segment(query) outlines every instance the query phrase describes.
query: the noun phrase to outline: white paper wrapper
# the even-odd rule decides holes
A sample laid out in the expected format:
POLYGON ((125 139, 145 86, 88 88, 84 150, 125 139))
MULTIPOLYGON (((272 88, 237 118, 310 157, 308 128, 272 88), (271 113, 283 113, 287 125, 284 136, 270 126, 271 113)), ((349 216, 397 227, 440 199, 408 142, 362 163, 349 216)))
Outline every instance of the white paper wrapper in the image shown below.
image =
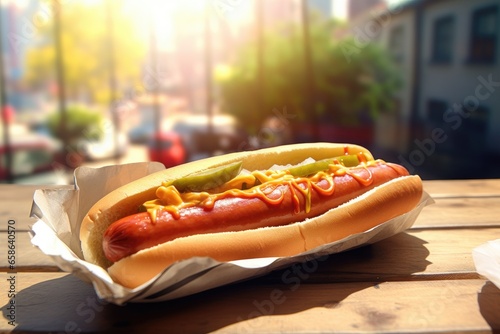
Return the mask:
POLYGON ((31 215, 39 219, 32 227, 32 244, 36 246, 44 253, 52 257, 56 264, 63 270, 74 274, 83 280, 92 283, 99 297, 115 304, 123 304, 127 302, 155 302, 169 300, 193 294, 227 284, 263 275, 277 269, 323 256, 340 252, 384 239, 410 228, 413 224, 423 207, 434 202, 426 192, 419 205, 409 213, 393 219, 363 233, 352 235, 344 239, 292 257, 250 259, 221 263, 209 258, 193 258, 173 264, 147 283, 134 289, 128 289, 113 282, 106 270, 83 260, 79 239, 80 224, 84 216, 93 204, 107 193, 121 185, 164 168, 160 163, 138 163, 125 165, 110 166, 97 169, 83 167, 75 170, 75 189, 40 189, 35 191, 31 215))
POLYGON ((473 259, 477 272, 490 280, 494 284, 500 289, 500 239, 496 240, 490 241, 477 247, 473 249, 472 256, 473 254, 473 259))

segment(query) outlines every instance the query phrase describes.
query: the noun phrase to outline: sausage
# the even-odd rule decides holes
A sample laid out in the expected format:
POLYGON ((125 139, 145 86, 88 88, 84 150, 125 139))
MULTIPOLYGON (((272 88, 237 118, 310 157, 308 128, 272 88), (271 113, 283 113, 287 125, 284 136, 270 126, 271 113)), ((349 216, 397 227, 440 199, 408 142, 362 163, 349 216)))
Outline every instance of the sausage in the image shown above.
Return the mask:
POLYGON ((381 161, 364 167, 352 168, 330 178, 326 177, 310 184, 304 179, 300 179, 296 183, 287 182, 280 184, 268 186, 263 190, 265 196, 247 198, 236 195, 229 195, 219 199, 210 206, 199 205, 180 209, 178 215, 173 215, 168 211, 159 209, 153 221, 149 212, 143 212, 125 217, 111 224, 105 232, 103 240, 103 247, 106 258, 114 262, 137 252, 181 237, 198 234, 245 230, 271 226, 285 225, 317 216, 354 198, 375 187, 400 176, 408 175, 408 171, 402 166, 381 161), (310 195, 305 194, 309 191, 310 195))

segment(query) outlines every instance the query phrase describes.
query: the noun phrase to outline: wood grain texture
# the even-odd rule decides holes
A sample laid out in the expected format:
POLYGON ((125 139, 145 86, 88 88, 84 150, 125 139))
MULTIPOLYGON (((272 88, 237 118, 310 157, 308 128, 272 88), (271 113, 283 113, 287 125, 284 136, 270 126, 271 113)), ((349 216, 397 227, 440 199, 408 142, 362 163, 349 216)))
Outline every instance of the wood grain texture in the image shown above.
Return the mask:
MULTIPOLYGON (((36 247, 31 244, 31 238, 27 231, 21 231, 16 233, 15 237, 16 265, 16 271, 57 271, 59 270, 52 259, 47 255, 43 253, 36 247)), ((7 240, 8 236, 7 232, 0 232, 0 254, 7 254, 8 246, 7 240)), ((9 265, 7 256, 0 256, 0 271, 9 271, 9 265)))
POLYGON ((423 181, 424 189, 426 191, 434 197, 477 197, 500 196, 500 179, 476 179, 474 180, 427 180, 423 181))
POLYGON ((0 204, 1 202, 0 211, 0 231, 7 231, 7 220, 15 220, 16 224, 16 229, 21 230, 27 230, 29 225, 33 224, 34 220, 29 217, 35 187, 31 186, 5 185, 0 185, 0 204))
POLYGON ((415 222, 412 228, 430 228, 437 227, 441 228, 446 227, 474 227, 485 226, 500 227, 500 196, 494 197, 465 197, 443 198, 435 198, 435 203, 424 208, 415 222))
MULTIPOLYGON (((166 332, 179 333, 248 333, 263 332, 267 333, 358 332, 376 333, 385 332, 439 332, 444 333, 469 331, 487 333, 493 328, 500 328, 500 319, 495 312, 500 311, 500 290, 484 279, 379 283, 367 282, 328 284, 273 285, 262 284, 257 280, 223 287, 174 301, 151 304, 133 304, 117 306, 98 300, 91 287, 69 274, 17 274, 19 292, 15 299, 18 310, 16 330, 23 331, 29 330, 58 332, 73 331, 120 331, 151 333, 166 332)), ((0 330, 11 329, 4 319, 0 319, 0 330)), ((0 305, 7 305, 10 300, 0 295, 0 305)))
POLYGON ((29 227, 35 222, 35 218, 30 218, 30 214, 35 190, 41 188, 48 188, 55 189, 72 187, 70 186, 47 186, 25 185, 14 185, 0 184, 0 231, 6 231, 6 222, 11 219, 16 221, 16 229, 20 231, 28 231, 29 227))
POLYGON ((478 278, 472 257, 472 250, 479 245, 496 238, 500 238, 500 228, 485 228, 472 230, 468 229, 420 231, 408 231, 371 245, 341 253, 331 255, 325 260, 299 265, 269 274, 264 278, 267 282, 276 284, 285 281, 294 273, 305 273, 310 283, 355 282, 369 281, 374 282, 450 279, 467 279, 478 278), (312 270, 314 274, 307 274, 312 270))

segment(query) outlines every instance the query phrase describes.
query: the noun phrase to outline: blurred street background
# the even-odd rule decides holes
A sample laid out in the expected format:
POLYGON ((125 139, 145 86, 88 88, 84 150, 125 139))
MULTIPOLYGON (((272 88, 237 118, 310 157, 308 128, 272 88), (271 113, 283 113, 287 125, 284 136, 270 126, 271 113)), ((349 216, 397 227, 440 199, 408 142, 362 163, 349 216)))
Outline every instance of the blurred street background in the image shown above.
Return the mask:
POLYGON ((0 183, 59 184, 71 183, 73 170, 80 166, 98 167, 113 164, 158 160, 168 167, 214 155, 292 143, 325 141, 354 143, 367 147, 378 158, 398 163, 426 179, 499 178, 500 172, 500 0, 187 0, 181 1, 133 0, 0 0, 0 183))

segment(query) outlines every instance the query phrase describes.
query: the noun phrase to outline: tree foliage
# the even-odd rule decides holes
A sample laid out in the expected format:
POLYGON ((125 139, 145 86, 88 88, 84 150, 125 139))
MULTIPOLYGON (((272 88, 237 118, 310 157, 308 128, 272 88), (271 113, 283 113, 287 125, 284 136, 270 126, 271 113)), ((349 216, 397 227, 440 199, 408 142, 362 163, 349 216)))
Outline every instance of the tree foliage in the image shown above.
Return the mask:
MULTIPOLYGON (((109 49, 110 43, 106 13, 106 1, 87 3, 74 1, 65 3, 60 5, 61 29, 61 37, 65 86, 68 99, 77 100, 83 97, 93 103, 110 103, 110 66, 109 49)), ((144 57, 145 49, 135 32, 131 21, 121 14, 119 5, 112 8, 113 22, 113 35, 115 77, 117 82, 132 86, 139 82, 141 61, 144 57)), ((38 29, 40 43, 38 47, 32 49, 28 52, 26 60, 27 70, 26 80, 27 84, 33 87, 42 87, 54 82, 56 74, 55 70, 56 58, 53 21, 38 29)))
POLYGON ((103 133, 102 125, 103 117, 101 113, 78 106, 71 106, 66 111, 66 132, 63 133, 63 130, 61 126, 61 113, 55 112, 50 115, 47 120, 47 125, 50 132, 53 136, 62 140, 71 146, 76 146, 81 139, 92 140, 97 140, 101 138, 103 133))
POLYGON ((378 114, 392 109, 393 95, 400 83, 400 78, 388 55, 378 46, 371 44, 364 45, 349 54, 345 54, 343 46, 352 42, 346 39, 336 40, 332 37, 334 22, 324 21, 311 17, 310 36, 314 93, 309 99, 303 36, 301 27, 292 25, 266 31, 264 36, 263 79, 259 81, 257 63, 257 44, 255 40, 248 42, 240 51, 232 65, 216 78, 220 88, 222 107, 225 111, 234 115, 252 132, 258 131, 264 120, 273 115, 272 109, 285 107, 297 122, 325 122, 338 125, 353 125, 372 121, 378 114), (259 106, 259 94, 262 94, 262 107, 259 106))

